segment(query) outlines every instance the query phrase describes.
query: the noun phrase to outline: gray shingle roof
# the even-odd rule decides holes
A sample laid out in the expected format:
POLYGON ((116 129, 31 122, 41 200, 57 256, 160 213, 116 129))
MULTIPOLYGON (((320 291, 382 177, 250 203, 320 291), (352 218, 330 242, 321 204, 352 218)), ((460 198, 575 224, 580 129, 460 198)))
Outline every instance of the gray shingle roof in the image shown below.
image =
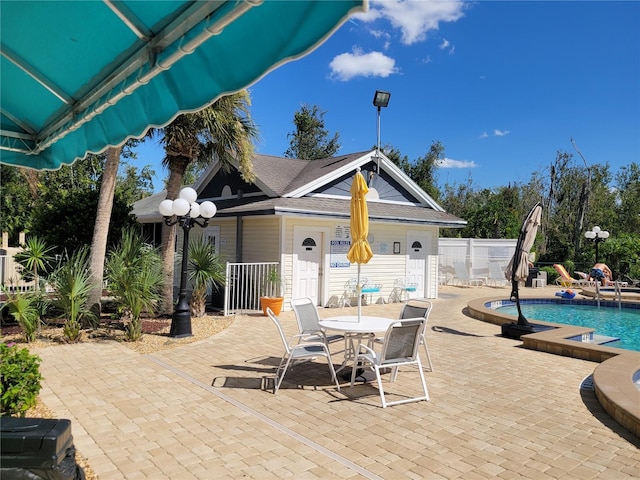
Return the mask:
POLYGON ((253 159, 254 171, 258 179, 278 196, 282 196, 334 171, 343 165, 348 164, 370 152, 366 151, 322 159, 312 160, 303 160, 256 154, 253 159))
MULTIPOLYGON (((304 197, 300 198, 249 198, 226 200, 215 203, 218 207, 218 216, 255 215, 299 215, 317 217, 329 217, 339 219, 348 219, 350 215, 350 199, 344 199, 317 197, 304 197)), ((443 227, 463 227, 467 222, 453 215, 428 208, 411 205, 396 204, 373 202, 368 202, 368 208, 370 221, 413 223, 425 224, 443 227)))
MULTIPOLYGON (((370 153, 366 151, 328 158, 310 161, 256 154, 253 160, 256 177, 265 190, 265 196, 250 196, 215 201, 218 210, 216 216, 225 217, 244 215, 298 215, 322 218, 348 219, 350 214, 350 198, 331 198, 319 196, 305 196, 297 198, 284 197, 288 192, 292 192, 328 175, 370 153), (277 196, 269 197, 272 193, 277 196)), ((374 221, 424 224, 442 227, 463 227, 467 222, 455 216, 424 205, 413 205, 396 203, 369 201, 368 205, 370 220, 374 221)), ((166 197, 166 191, 161 192, 136 202, 132 213, 142 222, 158 221, 162 218, 158 210, 159 203, 166 197)))

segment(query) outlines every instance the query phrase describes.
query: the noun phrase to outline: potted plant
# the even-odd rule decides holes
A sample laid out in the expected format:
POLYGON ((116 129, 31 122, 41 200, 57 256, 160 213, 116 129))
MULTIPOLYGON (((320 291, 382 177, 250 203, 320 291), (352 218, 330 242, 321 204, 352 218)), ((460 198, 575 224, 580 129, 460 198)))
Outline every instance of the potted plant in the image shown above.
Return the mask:
POLYGON ((267 272, 263 280, 262 287, 263 294, 260 298, 261 305, 264 315, 267 316, 266 308, 270 308, 275 315, 279 315, 282 309, 284 298, 282 295, 282 285, 283 283, 277 267, 272 267, 267 272))

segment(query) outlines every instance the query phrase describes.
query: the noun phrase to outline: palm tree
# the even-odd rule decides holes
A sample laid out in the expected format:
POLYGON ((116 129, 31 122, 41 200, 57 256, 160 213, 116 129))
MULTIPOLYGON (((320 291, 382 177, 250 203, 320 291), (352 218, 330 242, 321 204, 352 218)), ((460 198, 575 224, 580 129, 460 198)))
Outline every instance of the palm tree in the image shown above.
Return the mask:
MULTIPOLYGON (((167 199, 176 199, 182 186, 185 173, 190 164, 206 165, 215 160, 220 162, 222 167, 228 171, 235 164, 246 181, 252 181, 254 177, 252 162, 253 142, 257 137, 257 129, 250 115, 250 98, 247 89, 233 94, 221 97, 204 109, 194 113, 181 114, 171 123, 162 129, 150 129, 147 133, 147 137, 161 137, 160 141, 164 146, 166 155, 162 162, 170 172, 166 185, 167 199)), ((164 283, 162 313, 170 313, 173 308, 173 295, 174 245, 177 227, 163 225, 161 245, 162 251, 164 283)))
POLYGON ((205 315, 206 309, 206 303, 207 291, 209 287, 218 289, 220 285, 224 285, 225 281, 226 267, 219 255, 216 254, 215 247, 205 239, 201 237, 197 240, 190 243, 188 269, 189 280, 193 289, 190 304, 191 314, 197 317, 205 315))
POLYGON ((122 147, 110 147, 107 151, 107 157, 101 183, 90 253, 90 269, 92 276, 92 286, 88 302, 91 309, 98 318, 100 317, 104 267, 108 235, 119 163, 122 147))
POLYGON ((40 288, 40 274, 45 273, 50 266, 50 263, 53 259, 52 255, 53 247, 47 245, 45 241, 36 236, 28 238, 22 246, 22 250, 15 255, 15 260, 28 271, 23 275, 28 280, 34 280, 34 288, 37 292, 40 288))

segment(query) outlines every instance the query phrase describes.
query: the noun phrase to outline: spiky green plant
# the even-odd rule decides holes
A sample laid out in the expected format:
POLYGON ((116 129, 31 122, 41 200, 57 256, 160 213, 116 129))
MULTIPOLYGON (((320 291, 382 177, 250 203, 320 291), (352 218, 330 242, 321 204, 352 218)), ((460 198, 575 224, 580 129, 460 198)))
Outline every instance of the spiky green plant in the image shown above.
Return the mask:
POLYGON ((125 331, 128 340, 135 341, 142 336, 141 319, 142 313, 146 311, 154 311, 161 297, 162 279, 162 265, 160 257, 157 251, 144 243, 142 239, 133 228, 123 231, 120 243, 108 253, 106 264, 106 274, 109 292, 115 299, 116 303, 129 313, 131 317, 125 331))
POLYGON ((51 277, 53 281, 55 296, 53 303, 62 312, 61 316, 66 320, 63 328, 63 332, 66 339, 71 342, 77 342, 80 338, 81 325, 83 321, 92 322, 94 319, 88 304, 88 300, 91 287, 91 277, 88 264, 88 248, 83 247, 72 254, 68 261, 64 263, 55 270, 51 277))
POLYGON ((7 298, 6 304, 9 312, 15 319, 23 330, 24 336, 27 343, 34 341, 40 331, 42 323, 41 317, 42 307, 41 303, 43 300, 42 296, 34 292, 25 293, 21 292, 12 293, 5 291, 7 298))
POLYGON ((219 255, 216 254, 214 246, 204 238, 200 238, 190 243, 189 247, 188 270, 188 278, 192 288, 192 294, 190 302, 190 307, 192 315, 197 316, 204 316, 206 308, 206 298, 208 287, 217 288, 225 283, 226 272, 226 268, 219 255))
POLYGON ((40 288, 40 275, 46 273, 50 266, 53 259, 52 253, 53 247, 48 246, 45 241, 36 236, 27 238, 22 246, 23 250, 17 253, 14 257, 17 262, 26 270, 22 276, 27 280, 34 280, 36 290, 40 288))

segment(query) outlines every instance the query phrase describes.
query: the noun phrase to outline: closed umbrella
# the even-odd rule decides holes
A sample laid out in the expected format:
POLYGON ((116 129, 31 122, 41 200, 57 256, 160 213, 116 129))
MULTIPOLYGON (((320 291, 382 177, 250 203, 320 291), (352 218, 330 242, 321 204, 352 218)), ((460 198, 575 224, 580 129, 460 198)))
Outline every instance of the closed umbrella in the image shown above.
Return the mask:
POLYGON ((361 291, 362 287, 360 277, 361 264, 367 264, 372 257, 373 253, 367 239, 369 227, 368 206, 367 208, 366 195, 369 190, 364 178, 360 171, 359 167, 354 176, 351 188, 350 224, 352 243, 347 256, 348 260, 352 263, 357 263, 357 292, 358 320, 361 316, 361 291))
POLYGON ((505 271, 505 277, 512 282, 511 300, 516 302, 518 313, 518 325, 525 326, 530 325, 522 313, 519 298, 518 285, 520 281, 526 280, 529 274, 529 254, 535 240, 538 228, 541 222, 542 207, 538 202, 530 211, 522 225, 517 243, 515 252, 505 271))

